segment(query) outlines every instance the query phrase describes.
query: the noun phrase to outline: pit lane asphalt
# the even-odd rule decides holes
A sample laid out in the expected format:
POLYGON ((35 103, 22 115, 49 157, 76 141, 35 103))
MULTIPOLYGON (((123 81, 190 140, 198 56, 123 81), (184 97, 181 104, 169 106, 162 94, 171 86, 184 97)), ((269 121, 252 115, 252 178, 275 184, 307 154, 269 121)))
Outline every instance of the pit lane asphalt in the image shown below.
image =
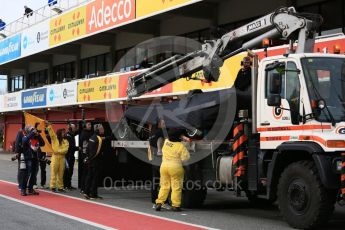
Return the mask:
MULTIPOLYGON (((204 205, 201 209, 186 209, 181 213, 176 213, 168 211, 157 212, 152 208, 149 191, 142 189, 114 189, 106 190, 100 187, 99 194, 105 199, 96 201, 98 202, 153 215, 158 215, 162 217, 204 226, 211 228, 236 230, 253 229, 262 230, 291 229, 283 219, 280 214, 276 205, 264 208, 253 208, 245 198, 234 198, 230 192, 218 192, 210 189, 204 205)), ((51 230, 60 229, 96 229, 98 228, 40 210, 2 198, 0 198, 0 223, 1 229, 30 229, 40 230, 47 229, 51 230)), ((10 162, 11 154, 0 153, 0 180, 16 182, 17 162, 10 162)), ((344 229, 345 221, 345 207, 340 207, 336 204, 336 209, 331 220, 327 226, 327 229, 344 229)), ((68 191, 65 195, 76 197, 81 197, 78 191, 68 191)), ((74 175, 72 184, 77 185, 77 175, 74 175)), ((48 165, 47 170, 47 177, 49 182, 49 167, 48 165)), ((145 225, 140 227, 145 230, 145 225)))

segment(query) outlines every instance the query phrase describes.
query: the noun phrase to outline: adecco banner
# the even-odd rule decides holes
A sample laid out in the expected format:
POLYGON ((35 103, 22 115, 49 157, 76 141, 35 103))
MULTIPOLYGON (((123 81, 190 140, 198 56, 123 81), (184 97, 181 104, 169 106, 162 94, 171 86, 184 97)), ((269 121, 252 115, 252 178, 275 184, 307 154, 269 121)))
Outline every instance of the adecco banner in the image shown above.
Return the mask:
POLYGON ((72 105, 76 104, 77 100, 77 83, 75 82, 68 82, 70 83, 66 83, 55 85, 51 85, 47 87, 47 106, 55 106, 72 105))
POLYGON ((40 88, 38 89, 26 91, 23 91, 21 96, 22 104, 22 108, 29 108, 46 106, 47 102, 46 98, 47 94, 47 88, 40 88))
POLYGON ((49 45, 54 46, 58 44, 78 38, 85 35, 86 25, 86 5, 76 9, 72 11, 62 15, 54 18, 50 20, 50 24, 49 45))
POLYGON ((19 34, 12 37, 7 38, 1 41, 0 42, 0 64, 17 58, 21 56, 21 34, 19 34))
POLYGON ((18 92, 14 92, 16 93, 9 93, 4 95, 3 102, 4 110, 6 111, 10 111, 21 110, 21 94, 18 92))
POLYGON ((186 5, 201 1, 202 0, 136 0, 136 16, 137 18, 159 13, 186 5))
POLYGON ((135 19, 135 0, 99 0, 89 3, 87 6, 87 18, 86 16, 87 24, 87 34, 92 33, 106 28, 119 26, 124 23, 129 21, 135 19))
POLYGON ((22 57, 31 55, 32 54, 48 49, 49 45, 48 39, 49 31, 49 22, 50 21, 46 20, 25 30, 22 32, 21 45, 21 55, 22 57))
POLYGON ((104 101, 118 98, 119 82, 119 77, 116 75, 112 75, 114 76, 109 76, 100 78, 87 80, 78 82, 78 86, 77 88, 78 94, 77 98, 79 104, 81 102, 104 101))

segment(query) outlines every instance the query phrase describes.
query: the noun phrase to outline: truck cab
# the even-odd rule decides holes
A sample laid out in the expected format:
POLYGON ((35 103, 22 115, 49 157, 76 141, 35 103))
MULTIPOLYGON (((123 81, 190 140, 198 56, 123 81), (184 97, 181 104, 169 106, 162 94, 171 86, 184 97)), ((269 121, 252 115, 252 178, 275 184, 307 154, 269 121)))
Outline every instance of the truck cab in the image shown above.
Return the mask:
POLYGON ((334 152, 345 151, 345 112, 344 108, 345 100, 345 56, 341 55, 314 53, 316 54, 293 54, 284 56, 272 57, 263 59, 260 64, 257 92, 257 105, 258 110, 257 129, 260 134, 260 143, 261 149, 275 149, 283 143, 292 141, 311 142, 317 143, 326 152, 334 152), (273 96, 279 99, 273 103, 277 105, 269 105, 273 96), (268 67, 279 63, 279 67, 275 68, 268 67), (273 85, 272 81, 278 81, 278 85, 273 85), (278 76, 279 79, 273 79, 278 76), (270 89, 275 87, 279 89, 270 89), (273 92, 276 90, 280 92, 273 92))
MULTIPOLYGON (((313 228, 328 219, 334 209, 334 203, 342 199, 345 184, 341 179, 344 173, 345 131, 345 111, 344 107, 345 93, 345 56, 341 55, 313 53, 303 53, 264 58, 259 65, 258 70, 256 102, 257 114, 256 129, 253 133, 257 132, 257 140, 261 149, 256 153, 252 153, 249 145, 248 162, 258 162, 257 172, 258 190, 249 188, 253 193, 271 200, 278 199, 278 204, 282 214, 288 223, 294 227, 304 229, 313 228)), ((248 181, 253 179, 248 176, 248 181)), ((254 181, 257 174, 254 173, 254 181)))

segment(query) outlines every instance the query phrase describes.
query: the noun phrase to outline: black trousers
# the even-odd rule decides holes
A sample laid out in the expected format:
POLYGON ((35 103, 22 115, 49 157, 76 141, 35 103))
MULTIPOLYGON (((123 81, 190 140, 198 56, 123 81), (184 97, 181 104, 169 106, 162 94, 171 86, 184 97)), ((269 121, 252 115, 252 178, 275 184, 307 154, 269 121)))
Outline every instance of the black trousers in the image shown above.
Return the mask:
MULTIPOLYGON (((47 166, 46 160, 43 161, 39 160, 39 167, 41 179, 41 183, 40 184, 42 187, 45 186, 46 182, 46 164, 47 166)), ((38 175, 38 170, 37 173, 38 175)))
POLYGON ((23 174, 21 180, 22 178, 20 185, 21 190, 24 191, 28 188, 30 190, 32 190, 35 183, 37 179, 36 179, 38 164, 38 160, 34 159, 30 159, 25 161, 26 165, 26 169, 25 170, 21 170, 23 174))
POLYGON ((94 197, 98 196, 98 192, 97 192, 99 177, 100 173, 100 169, 98 165, 89 165, 88 170, 86 181, 85 192, 88 195, 92 197, 94 197))
POLYGON ((86 178, 87 174, 87 167, 84 162, 85 157, 81 150, 80 152, 79 150, 78 161, 78 187, 79 187, 81 191, 85 191, 86 178))
POLYGON ((19 189, 21 189, 21 186, 23 179, 24 174, 24 170, 21 170, 20 167, 20 156, 18 159, 18 165, 17 180, 19 189))
POLYGON ((78 168, 79 172, 79 178, 80 176, 79 180, 80 184, 79 183, 80 190, 85 192, 86 191, 87 179, 88 174, 89 170, 89 169, 88 165, 87 165, 83 163, 79 164, 79 166, 81 165, 83 167, 78 168))
POLYGON ((151 196, 151 202, 154 203, 158 197, 159 190, 160 176, 160 166, 152 165, 152 179, 151 196))
POLYGON ((72 178, 74 170, 75 157, 73 156, 74 157, 70 157, 66 158, 67 162, 69 166, 69 168, 65 168, 63 180, 64 184, 64 187, 68 188, 72 187, 72 178))

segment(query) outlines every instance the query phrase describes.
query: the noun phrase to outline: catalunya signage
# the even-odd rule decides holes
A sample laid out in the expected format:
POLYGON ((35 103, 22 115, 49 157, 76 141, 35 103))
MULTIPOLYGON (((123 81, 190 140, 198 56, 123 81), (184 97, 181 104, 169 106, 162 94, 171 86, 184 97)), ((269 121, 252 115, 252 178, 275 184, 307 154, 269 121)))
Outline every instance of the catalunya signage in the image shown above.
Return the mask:
POLYGON ((60 16, 51 19, 50 23, 49 46, 53 46, 69 41, 73 40, 85 35, 86 23, 85 25, 86 11, 86 6, 81 7, 60 16))
POLYGON ((22 108, 29 108, 46 106, 47 104, 46 95, 47 97, 47 89, 45 88, 40 88, 35 90, 23 91, 22 94, 21 98, 22 100, 22 108))
POLYGON ((137 0, 136 3, 136 18, 145 17, 158 14, 163 12, 181 7, 187 5, 197 2, 202 1, 200 0, 137 0))
POLYGON ((108 100, 117 99, 118 98, 119 86, 119 78, 116 74, 115 76, 110 76, 94 79, 86 80, 78 82, 78 86, 77 87, 78 93, 77 97, 78 103, 83 102, 104 101, 108 100))

